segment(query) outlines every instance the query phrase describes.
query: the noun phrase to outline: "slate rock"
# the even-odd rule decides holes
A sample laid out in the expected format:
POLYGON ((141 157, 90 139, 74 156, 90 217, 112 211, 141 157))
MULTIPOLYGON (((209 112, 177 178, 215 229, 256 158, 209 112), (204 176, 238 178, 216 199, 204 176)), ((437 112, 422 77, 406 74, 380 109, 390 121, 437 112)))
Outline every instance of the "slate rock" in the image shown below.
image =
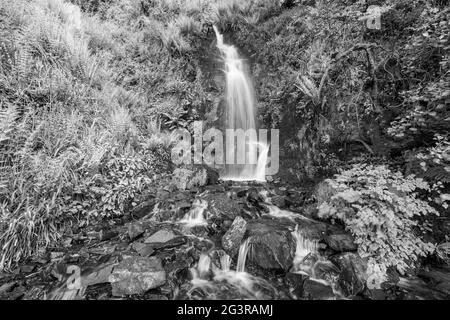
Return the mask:
POLYGON ((247 222, 241 217, 237 216, 234 220, 231 226, 222 238, 222 246, 225 251, 233 258, 237 253, 242 240, 245 234, 247 222))
POLYGON ((337 283, 339 289, 344 296, 354 296, 364 291, 366 286, 367 274, 367 264, 358 254, 350 252, 346 252, 331 256, 329 259, 340 269, 339 276, 337 283))
POLYGON ((166 274, 162 266, 161 260, 156 257, 151 257, 147 258, 141 257, 130 257, 123 260, 119 265, 115 267, 109 278, 109 282, 111 282, 112 288, 112 294, 115 296, 119 296, 137 294, 142 294, 149 290, 162 286, 166 281, 166 274))

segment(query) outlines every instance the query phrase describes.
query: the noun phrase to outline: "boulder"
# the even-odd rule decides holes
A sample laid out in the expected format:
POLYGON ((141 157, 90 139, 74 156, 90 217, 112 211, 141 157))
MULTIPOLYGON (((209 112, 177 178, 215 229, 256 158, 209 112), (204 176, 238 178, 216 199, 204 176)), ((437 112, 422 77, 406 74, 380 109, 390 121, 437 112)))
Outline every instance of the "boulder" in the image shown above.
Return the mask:
POLYGON ((123 260, 119 265, 115 267, 109 278, 109 282, 111 282, 112 288, 112 292, 114 296, 119 296, 137 294, 142 294, 149 290, 163 285, 166 280, 166 274, 162 266, 161 260, 156 257, 145 258, 141 257, 130 257, 123 260))
POLYGON ((139 204, 135 207, 133 209, 131 212, 131 216, 135 219, 139 219, 151 213, 155 205, 156 201, 153 197, 139 204))
POLYGON ((148 244, 151 243, 165 243, 177 237, 177 236, 173 231, 164 229, 160 229, 162 230, 157 231, 145 239, 144 243, 148 244))
POLYGON ((145 230, 141 223, 130 223, 128 226, 128 235, 131 241, 135 240, 137 238, 142 235, 145 231, 145 230))
POLYGON ((223 218, 227 218, 232 220, 241 213, 241 208, 239 204, 231 199, 225 194, 209 194, 202 198, 208 202, 208 209, 211 217, 223 218))
POLYGON ((222 246, 225 251, 233 258, 237 253, 240 245, 245 233, 247 224, 245 220, 241 217, 237 216, 234 220, 229 230, 225 234, 222 238, 222 246))
POLYGON ((175 169, 172 175, 172 183, 180 190, 188 190, 192 188, 205 186, 210 185, 217 184, 219 176, 217 171, 205 165, 190 165, 175 169))
POLYGON ((285 198, 286 197, 277 195, 272 197, 271 196, 271 200, 270 198, 272 204, 280 208, 284 208, 286 207, 286 203, 285 198))
POLYGON ((251 252, 249 259, 252 263, 264 269, 274 269, 288 271, 292 266, 296 246, 295 241, 288 226, 280 221, 267 220, 263 219, 259 219, 248 222, 247 226, 248 236, 250 238, 251 252))
POLYGON ((328 300, 336 298, 331 287, 327 284, 325 282, 308 279, 304 281, 303 286, 303 297, 304 299, 313 300, 328 300))
POLYGON ((333 250, 337 252, 356 251, 358 247, 357 246, 354 242, 354 238, 351 234, 345 233, 341 233, 333 234, 333 233, 326 236, 325 236, 324 240, 329 247, 333 250))
POLYGON ((330 259, 340 270, 338 279, 337 280, 337 286, 338 288, 344 296, 354 296, 364 291, 366 286, 367 274, 366 275, 367 268, 367 264, 358 254, 350 252, 345 252, 330 257, 330 259))

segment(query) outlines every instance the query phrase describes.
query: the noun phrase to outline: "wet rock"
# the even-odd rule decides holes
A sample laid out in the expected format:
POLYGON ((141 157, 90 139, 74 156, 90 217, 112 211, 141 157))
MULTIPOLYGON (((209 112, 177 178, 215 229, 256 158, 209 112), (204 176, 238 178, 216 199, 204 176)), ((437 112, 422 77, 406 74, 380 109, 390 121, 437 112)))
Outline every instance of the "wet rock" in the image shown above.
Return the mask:
POLYGON ((365 288, 367 277, 366 270, 367 272, 367 266, 363 259, 355 253, 347 252, 346 253, 342 253, 330 257, 330 260, 338 267, 340 271, 339 276, 337 283, 340 291, 346 296, 354 296, 362 292, 365 288))
POLYGON ((140 203, 135 207, 133 209, 131 212, 131 216, 135 219, 140 219, 147 215, 151 213, 155 205, 156 201, 153 197, 150 199, 140 203))
POLYGON ((275 269, 287 271, 291 268, 295 251, 296 244, 289 228, 279 221, 259 219, 251 221, 247 224, 248 236, 250 237, 251 253, 249 256, 251 262, 264 269, 275 269))
POLYGON ((149 290, 163 285, 166 280, 166 274, 162 266, 161 260, 156 257, 145 258, 141 257, 131 257, 123 260, 119 265, 115 267, 112 273, 109 277, 109 281, 112 285, 112 292, 114 296, 119 296, 135 294, 142 294, 149 290))
POLYGON ((303 298, 311 300, 328 300, 336 298, 330 285, 328 285, 320 281, 310 280, 312 279, 308 279, 304 281, 303 286, 303 298))
POLYGON ((98 284, 105 283, 109 282, 109 277, 113 270, 116 263, 106 263, 98 266, 87 272, 83 272, 83 274, 81 278, 81 283, 82 287, 86 287, 98 284))
POLYGON ((154 246, 151 244, 146 244, 138 242, 134 242, 136 243, 133 243, 132 247, 140 256, 147 257, 151 255, 155 252, 154 246))
POLYGON ((201 187, 203 186, 217 184, 219 176, 217 171, 205 165, 194 165, 190 166, 186 166, 182 168, 178 168, 174 170, 172 177, 172 183, 180 190, 186 190, 197 187, 201 187))
POLYGON ((303 284, 304 282, 308 277, 302 274, 289 272, 286 276, 285 281, 290 288, 290 293, 294 299, 298 299, 302 298, 303 292, 303 284))
POLYGON ((177 237, 177 236, 174 232, 170 230, 163 229, 154 233, 150 236, 145 239, 144 243, 165 243, 177 237))
POLYGON ((234 220, 229 230, 225 234, 222 238, 222 246, 225 251, 232 257, 236 255, 239 249, 240 244, 244 236, 246 229, 246 222, 241 216, 237 216, 234 220))
POLYGON ((247 193, 247 201, 254 205, 258 204, 261 202, 263 202, 263 200, 261 196, 256 188, 250 188, 247 193))
POLYGON ((354 242, 354 238, 352 235, 345 233, 339 233, 337 234, 330 234, 325 237, 324 240, 331 249, 338 252, 355 251, 357 250, 357 246, 354 242))
POLYGON ((432 268, 428 270, 422 270, 419 274, 420 277, 427 280, 431 284, 434 289, 443 293, 449 296, 450 296, 450 270, 432 268))
POLYGON ((130 223, 128 226, 128 235, 131 241, 135 240, 137 238, 142 235, 145 231, 145 230, 141 223, 130 223))
POLYGON ((286 207, 286 202, 284 197, 282 196, 273 196, 271 199, 271 203, 280 208, 282 208, 286 207))
POLYGON ((119 234, 120 233, 116 230, 101 230, 98 235, 100 241, 104 241, 109 240, 113 238, 118 236, 119 234))
POLYGON ((225 217, 232 220, 241 213, 241 209, 240 205, 236 202, 230 199, 227 195, 223 194, 210 194, 202 198, 208 202, 208 209, 211 215, 217 217, 225 217))
POLYGON ((320 260, 315 263, 314 268, 314 276, 318 279, 324 280, 331 284, 335 284, 337 283, 339 278, 340 272, 339 268, 332 262, 327 260, 320 260))

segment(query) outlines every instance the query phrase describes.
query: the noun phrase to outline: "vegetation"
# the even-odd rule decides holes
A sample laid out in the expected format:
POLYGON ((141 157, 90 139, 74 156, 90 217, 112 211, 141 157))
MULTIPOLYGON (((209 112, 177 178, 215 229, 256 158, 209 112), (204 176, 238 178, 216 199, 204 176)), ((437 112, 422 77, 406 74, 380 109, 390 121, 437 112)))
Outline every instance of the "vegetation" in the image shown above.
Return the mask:
MULTIPOLYGON (((191 130, 193 120, 206 119, 211 125, 220 118, 222 89, 217 80, 217 53, 212 25, 216 25, 249 61, 258 99, 259 122, 263 127, 280 128, 281 155, 280 176, 318 179, 340 173, 328 182, 334 192, 321 206, 322 217, 339 219, 356 236, 360 253, 367 257, 376 284, 384 280, 387 268, 394 265, 402 273, 419 258, 434 251, 434 245, 421 237, 437 214, 448 217, 450 172, 449 113, 450 91, 450 26, 448 2, 440 0, 310 1, 236 0, 17 0, 13 2, 0 0, 0 242, 1 252, 0 269, 11 269, 22 259, 39 254, 48 246, 57 242, 73 222, 85 226, 102 219, 120 216, 132 209, 139 196, 160 183, 158 178, 171 172, 170 149, 173 139, 169 131, 182 127, 191 130), (368 29, 365 21, 369 4, 382 7, 381 29, 368 29)), ((445 256, 446 235, 435 234, 439 255, 445 256)))
MULTIPOLYGON (((438 214, 436 210, 418 197, 417 193, 418 189, 429 190, 429 185, 422 179, 411 176, 405 177, 399 172, 393 172, 384 166, 356 165, 351 169, 344 171, 333 179, 326 180, 336 193, 327 201, 322 203, 319 208, 319 216, 323 218, 331 217, 342 221, 355 237, 355 242, 361 257, 368 258, 368 286, 379 287, 386 279, 386 274, 388 267, 395 267, 402 275, 416 263, 419 257, 432 253, 435 249, 433 244, 424 242, 420 237, 422 230, 414 230, 418 225, 417 217, 433 214, 438 214)), ((424 224, 419 227, 424 228, 424 224)))

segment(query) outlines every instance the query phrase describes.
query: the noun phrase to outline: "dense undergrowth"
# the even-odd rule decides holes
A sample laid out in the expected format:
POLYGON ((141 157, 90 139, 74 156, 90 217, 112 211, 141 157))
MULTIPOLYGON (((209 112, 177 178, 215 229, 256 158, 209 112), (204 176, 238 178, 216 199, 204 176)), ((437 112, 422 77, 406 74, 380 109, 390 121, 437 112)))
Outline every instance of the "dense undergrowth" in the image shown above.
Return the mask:
MULTIPOLYGON (((170 131, 180 127, 191 129, 193 120, 218 117, 212 113, 220 113, 221 88, 207 64, 217 58, 212 25, 216 25, 249 61, 257 93, 260 125, 281 129, 281 173, 303 179, 343 172, 330 182, 347 199, 349 185, 359 196, 345 205, 338 196, 328 200, 329 215, 338 217, 357 235, 361 251, 372 257, 379 255, 405 269, 408 259, 430 253, 432 246, 422 240, 412 226, 418 221, 415 216, 430 213, 448 214, 449 154, 450 50, 448 1, 418 0, 342 1, 286 1, 254 0, 250 1, 116 0, 20 0, 14 1, 0 0, 0 144, 1 159, 0 194, 1 212, 0 225, 1 269, 12 267, 21 259, 37 254, 59 239, 69 220, 85 225, 101 219, 124 214, 134 206, 139 195, 158 183, 158 174, 170 173, 170 147, 173 141, 170 131), (363 19, 370 4, 383 7, 380 30, 368 29, 363 19), (395 217, 403 227, 394 230, 382 221, 395 217), (377 225, 389 236, 385 242, 372 243, 379 232, 377 225), (385 189, 376 187, 373 178, 386 175, 385 189), (416 212, 399 204, 410 200, 421 209, 416 212), (401 234, 392 250, 385 244, 397 235, 401 234), (371 163, 376 166, 361 170, 360 163, 371 163), (353 207, 351 216, 342 216, 345 208, 353 207), (425 188, 417 197, 414 186, 425 188), (392 191, 397 182, 401 192, 392 191), (369 219, 372 214, 377 218, 378 224, 369 219)), ((389 263, 374 259, 378 271, 385 272, 389 263)), ((443 236, 437 236, 436 242, 449 241, 443 236)))

